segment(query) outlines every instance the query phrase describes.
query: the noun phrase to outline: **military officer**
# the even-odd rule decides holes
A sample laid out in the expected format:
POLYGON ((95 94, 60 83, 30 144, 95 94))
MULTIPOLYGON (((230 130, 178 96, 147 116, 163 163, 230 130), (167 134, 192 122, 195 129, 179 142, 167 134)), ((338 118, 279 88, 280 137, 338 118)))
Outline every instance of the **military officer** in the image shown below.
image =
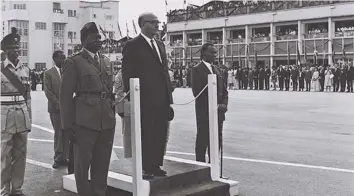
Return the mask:
POLYGON ((80 37, 83 48, 79 53, 67 58, 63 66, 61 83, 59 99, 62 123, 62 128, 74 144, 74 171, 76 182, 77 191, 80 196, 102 196, 106 195, 108 172, 113 143, 115 126, 116 122, 115 117, 113 87, 113 75, 112 66, 108 58, 102 56, 99 52, 101 45, 101 37, 95 22, 89 22, 83 26, 80 32, 80 37), (89 167, 90 171, 91 182, 89 182, 88 175, 89 167))
POLYGON ((23 65, 18 58, 19 54, 20 44, 18 36, 15 34, 8 34, 1 42, 1 47, 5 54, 1 54, 1 137, 1 196, 24 196, 21 188, 24 182, 27 150, 27 137, 28 133, 31 129, 31 112, 30 83, 29 68, 23 65))

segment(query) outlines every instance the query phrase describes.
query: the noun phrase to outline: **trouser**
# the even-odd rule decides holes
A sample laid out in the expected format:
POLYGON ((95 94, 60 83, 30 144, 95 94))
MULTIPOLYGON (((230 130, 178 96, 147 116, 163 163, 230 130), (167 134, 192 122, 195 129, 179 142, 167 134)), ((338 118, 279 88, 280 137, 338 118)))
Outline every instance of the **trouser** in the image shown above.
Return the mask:
POLYGON ((169 140, 170 132, 170 126, 171 122, 169 120, 167 123, 167 133, 165 147, 165 151, 164 155, 166 155, 167 149, 167 145, 169 140))
POLYGON ((269 90, 270 88, 270 79, 269 78, 265 78, 265 90, 269 90))
MULTIPOLYGON (((205 156, 206 152, 207 148, 208 150, 208 155, 210 160, 210 150, 209 145, 210 141, 209 134, 209 120, 197 120, 197 133, 195 151, 196 157, 196 161, 202 162, 206 162, 205 156)), ((221 149, 222 141, 222 135, 223 121, 219 121, 218 124, 219 147, 219 149, 221 149)))
POLYGON ((113 129, 97 131, 83 126, 76 125, 73 129, 75 133, 74 150, 74 170, 78 195, 83 196, 105 196, 106 194, 108 173, 111 155, 113 145, 114 133, 114 127, 113 129), (88 172, 90 168, 90 176, 91 181, 89 183, 88 176, 88 172))
POLYGON ((289 91, 290 79, 288 78, 286 78, 284 79, 286 91, 289 91))
POLYGON ((249 79, 249 85, 251 91, 253 88, 253 80, 251 79, 249 79))
POLYGON ((143 169, 146 173, 150 173, 158 168, 163 165, 163 160, 165 152, 166 141, 168 125, 167 114, 168 114, 169 106, 168 104, 159 106, 160 105, 154 105, 142 104, 141 111, 141 127, 142 149, 142 165, 143 169))
POLYGON ((334 78, 333 81, 333 92, 338 92, 339 91, 340 81, 339 79, 334 78))
POLYGON ((311 91, 311 79, 306 79, 306 91, 311 91))
POLYGON ((129 158, 132 157, 132 145, 131 124, 131 117, 129 116, 123 116, 125 117, 121 118, 122 122, 122 132, 123 138, 124 156, 125 158, 129 158))
POLYGON ((340 92, 345 92, 346 84, 346 80, 343 79, 339 82, 341 83, 340 92))
POLYGON ((243 80, 241 79, 237 79, 238 81, 238 85, 239 89, 243 89, 243 80))
POLYGON ((264 90, 264 78, 260 78, 259 81, 259 88, 260 90, 264 90))
POLYGON ((284 86, 284 79, 283 78, 279 78, 279 86, 280 90, 283 90, 284 86))
POLYGON ((349 80, 347 80, 347 91, 349 92, 353 92, 353 83, 351 79, 349 80))
POLYGON ((254 82, 255 90, 258 90, 259 88, 259 82, 258 84, 259 80, 260 79, 254 79, 254 82))
POLYGON ((325 83, 324 77, 322 80, 322 78, 319 80, 320 84, 320 91, 324 91, 324 81, 325 83))
POLYGON ((21 194, 22 192, 21 188, 24 182, 25 169, 26 165, 27 146, 27 142, 28 132, 17 133, 13 134, 5 132, 2 132, 1 135, 1 196, 6 196, 10 194, 21 194))
POLYGON ((293 91, 297 91, 298 86, 298 82, 296 78, 294 78, 293 80, 292 78, 293 90, 293 91))
POLYGON ((54 135, 54 162, 62 162, 68 160, 69 143, 68 139, 64 133, 61 127, 61 118, 60 113, 52 112, 49 113, 52 125, 55 132, 54 135))
POLYGON ((243 82, 244 88, 245 89, 247 90, 248 86, 248 80, 246 79, 245 78, 243 82))

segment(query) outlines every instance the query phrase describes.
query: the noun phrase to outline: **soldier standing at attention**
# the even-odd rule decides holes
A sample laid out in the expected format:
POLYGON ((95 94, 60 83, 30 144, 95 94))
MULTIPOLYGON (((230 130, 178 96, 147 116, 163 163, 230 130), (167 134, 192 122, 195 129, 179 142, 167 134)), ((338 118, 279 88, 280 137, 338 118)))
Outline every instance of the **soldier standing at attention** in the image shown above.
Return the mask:
POLYGON ((28 133, 31 129, 31 110, 30 85, 30 69, 22 64, 18 59, 20 48, 20 40, 16 34, 9 34, 1 42, 1 47, 6 55, 1 54, 1 137, 1 196, 24 196, 21 188, 24 182, 27 150, 27 141, 28 133))
POLYGON ((89 22, 83 26, 80 32, 80 37, 83 48, 80 52, 66 59, 62 69, 62 80, 59 97, 62 126, 64 131, 72 141, 74 146, 74 171, 78 195, 83 196, 105 196, 107 187, 107 179, 113 143, 116 120, 115 117, 113 87, 113 79, 112 66, 108 58, 104 57, 98 52, 101 47, 101 37, 95 22, 89 22), (90 171, 91 181, 88 180, 88 173, 90 167, 90 171))

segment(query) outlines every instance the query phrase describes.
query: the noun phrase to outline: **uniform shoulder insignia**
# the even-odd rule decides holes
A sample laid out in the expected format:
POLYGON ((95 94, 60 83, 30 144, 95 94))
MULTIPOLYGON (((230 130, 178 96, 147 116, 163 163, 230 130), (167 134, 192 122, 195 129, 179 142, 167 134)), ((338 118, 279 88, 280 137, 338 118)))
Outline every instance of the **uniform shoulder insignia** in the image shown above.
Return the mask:
POLYGON ((110 60, 109 57, 108 57, 105 55, 101 55, 104 59, 109 60, 110 60))
POLYGON ((68 57, 73 57, 78 55, 82 52, 80 51, 77 52, 72 54, 68 57))

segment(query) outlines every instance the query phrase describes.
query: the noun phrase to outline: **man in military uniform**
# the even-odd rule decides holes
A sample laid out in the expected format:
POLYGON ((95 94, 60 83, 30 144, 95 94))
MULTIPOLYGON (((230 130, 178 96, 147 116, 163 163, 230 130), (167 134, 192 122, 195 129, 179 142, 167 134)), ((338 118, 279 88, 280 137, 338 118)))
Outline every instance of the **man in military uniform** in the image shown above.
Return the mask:
POLYGON ((116 122, 115 117, 113 87, 113 73, 111 64, 108 58, 104 57, 98 52, 101 47, 101 37, 95 22, 89 22, 83 26, 80 32, 80 37, 83 48, 79 53, 67 58, 63 66, 62 75, 62 80, 59 98, 62 124, 62 128, 74 144, 74 169, 77 191, 80 196, 106 196, 108 170, 109 166, 113 143, 115 126, 116 122), (90 171, 91 183, 88 179, 88 171, 90 167, 90 171))
POLYGON ((1 55, 1 127, 1 196, 24 196, 21 188, 24 182, 27 150, 27 137, 28 133, 31 129, 31 114, 30 83, 29 68, 23 65, 18 59, 20 46, 18 35, 14 34, 9 34, 1 42, 1 47, 6 55, 1 55))

